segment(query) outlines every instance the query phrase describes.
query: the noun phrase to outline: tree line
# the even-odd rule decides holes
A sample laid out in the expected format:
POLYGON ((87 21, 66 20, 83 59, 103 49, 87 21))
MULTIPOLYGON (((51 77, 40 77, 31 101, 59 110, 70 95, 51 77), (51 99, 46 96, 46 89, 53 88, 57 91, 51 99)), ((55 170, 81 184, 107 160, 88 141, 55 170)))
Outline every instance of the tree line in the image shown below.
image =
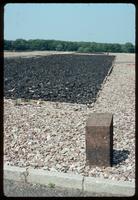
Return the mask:
POLYGON ((87 42, 75 42, 69 41, 51 40, 34 39, 26 40, 22 39, 18 39, 16 40, 4 40, 4 50, 15 51, 36 51, 34 50, 41 51, 47 50, 50 51, 73 51, 82 53, 109 52, 129 53, 133 53, 135 52, 135 48, 133 44, 129 42, 125 43, 126 44, 110 43, 105 43, 87 42))

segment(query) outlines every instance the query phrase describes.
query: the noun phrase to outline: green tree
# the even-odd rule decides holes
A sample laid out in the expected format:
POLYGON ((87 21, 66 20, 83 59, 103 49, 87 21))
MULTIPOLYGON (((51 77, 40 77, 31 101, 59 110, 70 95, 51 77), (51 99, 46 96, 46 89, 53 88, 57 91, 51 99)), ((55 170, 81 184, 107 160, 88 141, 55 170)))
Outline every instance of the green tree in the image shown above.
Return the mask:
POLYGON ((112 51, 113 52, 121 52, 122 51, 121 46, 120 44, 112 44, 112 49, 111 47, 112 51))
POLYGON ((87 47, 83 49, 83 52, 86 53, 90 53, 91 52, 91 48, 89 47, 87 47))
POLYGON ((18 39, 14 41, 13 45, 13 49, 19 51, 27 50, 28 48, 28 42, 27 44, 26 40, 22 39, 18 39))
POLYGON ((56 47, 56 51, 63 51, 63 45, 62 44, 58 44, 56 47))
POLYGON ((135 48, 133 44, 129 42, 125 44, 104 43, 88 42, 73 42, 69 41, 51 40, 44 40, 38 39, 32 40, 32 39, 27 41, 23 39, 18 39, 14 41, 4 40, 4 49, 7 50, 25 51, 28 50, 34 51, 35 50, 41 50, 41 51, 45 50, 56 51, 68 51, 87 52, 120 52, 133 53, 135 52, 135 48))
POLYGON ((125 43, 124 47, 124 51, 127 53, 134 53, 135 51, 134 45, 133 44, 128 42, 129 43, 125 43))
POLYGON ((13 42, 8 40, 4 40, 4 50, 12 50, 13 48, 13 42))
POLYGON ((78 48, 77 52, 81 53, 84 52, 84 46, 83 48, 82 46, 78 48))

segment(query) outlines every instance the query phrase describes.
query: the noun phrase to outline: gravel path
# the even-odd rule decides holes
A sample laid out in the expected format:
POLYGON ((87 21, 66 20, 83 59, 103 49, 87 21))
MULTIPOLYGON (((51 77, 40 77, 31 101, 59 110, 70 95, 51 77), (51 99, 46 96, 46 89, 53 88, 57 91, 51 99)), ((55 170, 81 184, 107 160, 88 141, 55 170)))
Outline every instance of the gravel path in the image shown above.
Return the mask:
POLYGON ((133 54, 117 54, 116 64, 115 64, 111 74, 107 79, 102 89, 96 102, 89 107, 83 104, 53 102, 36 100, 24 101, 20 101, 8 99, 4 99, 4 161, 11 165, 24 167, 27 166, 31 166, 37 168, 41 168, 52 171, 59 171, 97 177, 103 177, 116 180, 133 181, 135 180, 135 62, 133 54), (113 167, 91 167, 91 169, 86 165, 85 150, 85 125, 87 117, 91 112, 111 112, 114 116, 114 149, 113 156, 114 163, 113 167), (125 64, 125 62, 130 62, 129 64, 125 64))

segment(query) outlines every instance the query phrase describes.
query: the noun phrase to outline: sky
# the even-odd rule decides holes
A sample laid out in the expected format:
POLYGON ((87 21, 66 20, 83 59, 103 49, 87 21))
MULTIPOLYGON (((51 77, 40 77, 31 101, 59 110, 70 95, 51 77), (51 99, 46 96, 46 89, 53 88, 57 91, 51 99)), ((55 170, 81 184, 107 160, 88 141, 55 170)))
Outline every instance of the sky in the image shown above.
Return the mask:
POLYGON ((114 4, 104 3, 85 3, 71 4, 58 3, 52 4, 48 3, 28 4, 22 3, 14 4, 10 3, 5 5, 4 10, 4 39, 8 40, 25 39, 51 39, 67 41, 84 41, 104 43, 118 43, 123 44, 127 42, 135 43, 135 6, 132 4, 123 4, 119 3, 114 4))

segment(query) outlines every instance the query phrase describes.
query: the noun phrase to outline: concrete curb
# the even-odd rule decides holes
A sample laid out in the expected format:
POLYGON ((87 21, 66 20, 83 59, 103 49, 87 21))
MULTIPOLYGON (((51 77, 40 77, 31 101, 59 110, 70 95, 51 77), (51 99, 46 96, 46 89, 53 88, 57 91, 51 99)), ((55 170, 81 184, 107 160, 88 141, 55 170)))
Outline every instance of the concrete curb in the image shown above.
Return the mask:
POLYGON ((4 179, 8 179, 17 181, 24 182, 26 181, 26 168, 22 168, 14 166, 12 166, 4 165, 4 179))
POLYGON ((96 193, 100 195, 102 193, 108 194, 110 196, 114 195, 127 196, 133 196, 135 193, 135 183, 119 181, 114 181, 106 179, 97 178, 89 177, 84 177, 80 175, 56 172, 52 172, 40 169, 26 168, 16 167, 14 166, 4 165, 4 179, 12 180, 17 181, 35 184, 39 184, 43 185, 52 186, 56 187, 56 186, 64 188, 69 188, 78 189, 84 192, 96 193))
POLYGON ((27 181, 30 183, 36 183, 46 185, 55 184, 53 185, 61 187, 70 188, 78 189, 82 190, 82 181, 83 177, 79 175, 75 175, 64 173, 56 172, 52 172, 44 170, 38 169, 28 169, 29 175, 28 173, 27 181))

